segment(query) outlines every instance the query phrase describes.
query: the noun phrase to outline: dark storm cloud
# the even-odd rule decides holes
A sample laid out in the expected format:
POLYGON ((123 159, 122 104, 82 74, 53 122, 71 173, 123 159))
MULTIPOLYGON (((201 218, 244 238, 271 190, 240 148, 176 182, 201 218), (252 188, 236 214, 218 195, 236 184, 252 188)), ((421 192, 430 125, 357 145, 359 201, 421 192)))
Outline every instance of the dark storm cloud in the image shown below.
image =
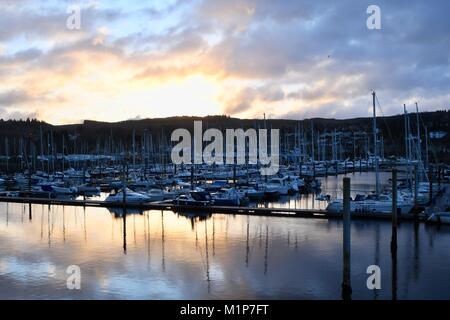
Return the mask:
MULTIPOLYGON (((249 1, 249 10, 253 13, 249 19, 228 20, 220 14, 219 8, 223 11, 225 6, 237 7, 236 2, 208 1, 206 14, 217 20, 234 25, 241 23, 245 26, 242 31, 224 39, 216 48, 218 57, 225 60, 225 68, 231 74, 241 77, 270 83, 275 80, 284 79, 286 84, 303 86, 298 92, 288 93, 287 98, 299 98, 309 101, 332 95, 342 103, 347 100, 352 107, 346 107, 342 114, 361 113, 361 107, 355 104, 361 97, 366 96, 374 89, 379 90, 386 100, 396 104, 399 98, 407 100, 414 98, 424 100, 439 97, 443 107, 448 107, 448 89, 450 85, 450 20, 448 16, 450 1, 428 1, 345 1, 333 2, 311 1, 249 1), (366 26, 368 4, 377 4, 381 8, 382 30, 369 30, 366 26), (296 75, 289 80, 289 74, 296 75)), ((299 108, 310 108, 308 112, 298 110, 298 114, 321 114, 327 106, 299 103, 299 108)), ((241 104, 237 95, 234 105, 246 108, 228 110, 249 110, 248 98, 245 94, 241 104)), ((341 109, 340 104, 337 100, 329 109, 341 109)))
MULTIPOLYGON (((418 101, 423 110, 448 108, 450 99, 450 0, 423 1, 353 0, 329 1, 307 0, 228 0, 176 1, 162 9, 153 7, 133 10, 124 5, 106 9, 88 5, 83 11, 83 28, 80 33, 70 33, 65 28, 67 1, 55 10, 26 10, 32 2, 21 0, 22 10, 17 10, 13 0, 5 0, 0 8, 0 76, 4 78, 23 70, 27 72, 47 70, 61 76, 77 75, 82 66, 113 57, 123 69, 130 69, 129 82, 147 80, 158 81, 198 74, 206 75, 222 82, 222 109, 214 112, 235 115, 253 115, 268 111, 274 117, 295 118, 321 116, 345 117, 369 115, 370 90, 376 90, 385 114, 400 113, 403 104, 418 101), (19 49, 2 54, 2 46, 22 37, 44 41, 63 38, 45 49, 22 43, 19 49), (367 7, 373 4, 381 8, 381 30, 369 30, 366 25, 367 7), (165 27, 160 30, 147 29, 136 21, 136 11, 154 21, 160 21, 165 27), (98 28, 105 26, 112 34, 99 35, 98 28), (139 24, 138 29, 128 26, 134 23, 139 24), (124 22, 124 30, 117 31, 124 22)), ((6 95, 9 89, 3 89, 5 101, 12 98, 6 95)), ((24 88, 17 88, 16 92, 26 92, 24 88)))

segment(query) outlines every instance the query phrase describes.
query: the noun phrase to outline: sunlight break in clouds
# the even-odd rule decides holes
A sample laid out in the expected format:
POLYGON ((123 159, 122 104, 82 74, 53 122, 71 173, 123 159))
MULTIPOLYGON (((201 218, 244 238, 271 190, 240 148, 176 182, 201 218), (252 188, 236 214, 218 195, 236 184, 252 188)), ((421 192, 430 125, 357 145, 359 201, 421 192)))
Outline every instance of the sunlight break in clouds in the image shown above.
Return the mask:
POLYGON ((383 21, 381 30, 368 30, 366 25, 368 1, 313 1, 227 0, 151 1, 144 4, 140 1, 15 1, 5 0, 0 3, 0 97, 1 118, 17 118, 34 117, 56 124, 78 122, 87 119, 117 121, 133 118, 219 114, 246 117, 262 117, 263 113, 272 118, 334 117, 339 118, 369 115, 370 91, 376 88, 385 114, 400 114, 404 102, 419 101, 423 111, 449 108, 450 60, 450 22, 446 14, 450 8, 448 1, 439 1, 432 7, 419 0, 407 2, 378 1, 383 21), (66 29, 67 7, 80 4, 81 30, 66 29))

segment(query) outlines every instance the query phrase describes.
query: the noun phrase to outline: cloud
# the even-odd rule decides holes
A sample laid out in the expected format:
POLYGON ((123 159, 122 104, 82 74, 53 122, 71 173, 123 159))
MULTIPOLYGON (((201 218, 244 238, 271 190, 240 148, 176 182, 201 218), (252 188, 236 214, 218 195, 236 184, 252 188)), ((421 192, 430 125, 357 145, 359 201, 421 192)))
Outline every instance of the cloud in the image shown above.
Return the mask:
POLYGON ((11 106, 20 105, 29 101, 33 99, 32 98, 31 96, 25 92, 21 91, 12 90, 10 91, 5 92, 1 93, 0 91, 0 106, 11 106))
POLYGON ((132 1, 126 6, 116 3, 85 3, 82 12, 82 31, 71 32, 65 28, 66 8, 70 1, 39 6, 32 1, 21 0, 22 10, 15 10, 14 1, 7 0, 0 10, 0 75, 4 80, 0 85, 0 100, 5 105, 16 105, 59 123, 95 115, 101 120, 133 118, 137 111, 123 106, 131 103, 143 117, 163 115, 169 109, 184 114, 188 111, 196 114, 202 110, 194 105, 206 92, 200 87, 196 88, 197 97, 180 105, 171 105, 185 80, 200 76, 219 92, 207 96, 212 105, 208 113, 248 116, 256 116, 266 113, 274 117, 296 118, 314 116, 344 117, 369 115, 370 91, 377 90, 385 114, 401 112, 403 103, 418 100, 423 110, 441 109, 449 107, 450 63, 450 20, 446 14, 450 9, 450 2, 437 0, 431 7, 426 1, 416 0, 407 2, 380 0, 382 30, 368 30, 366 25, 368 1, 344 0, 337 3, 313 0, 251 0, 245 1, 229 0, 177 1, 161 6, 147 6, 138 1, 132 1), (175 90, 173 95, 165 91, 170 84, 175 90), (78 115, 71 112, 75 105, 79 110, 78 115))

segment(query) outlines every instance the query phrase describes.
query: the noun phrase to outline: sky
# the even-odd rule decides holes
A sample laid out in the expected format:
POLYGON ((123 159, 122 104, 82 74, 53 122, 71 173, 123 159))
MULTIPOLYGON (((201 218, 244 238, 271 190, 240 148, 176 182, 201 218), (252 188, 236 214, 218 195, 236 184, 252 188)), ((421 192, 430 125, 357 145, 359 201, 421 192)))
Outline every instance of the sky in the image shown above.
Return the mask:
POLYGON ((244 118, 263 118, 302 119, 311 117, 342 118, 370 116, 372 111, 371 91, 376 90, 379 102, 378 112, 386 115, 403 113, 403 103, 413 112, 416 101, 421 111, 450 109, 450 2, 446 0, 423 1, 419 0, 344 0, 336 1, 302 0, 200 0, 140 1, 0 0, 0 117, 4 119, 35 118, 55 124, 78 123, 86 119, 112 122, 133 119, 191 115, 201 116, 222 114, 244 118), (372 13, 367 11, 368 5, 377 5, 380 9, 381 29, 369 29, 366 22, 372 13), (79 8, 80 29, 67 28, 67 21, 73 21, 75 8, 79 8))

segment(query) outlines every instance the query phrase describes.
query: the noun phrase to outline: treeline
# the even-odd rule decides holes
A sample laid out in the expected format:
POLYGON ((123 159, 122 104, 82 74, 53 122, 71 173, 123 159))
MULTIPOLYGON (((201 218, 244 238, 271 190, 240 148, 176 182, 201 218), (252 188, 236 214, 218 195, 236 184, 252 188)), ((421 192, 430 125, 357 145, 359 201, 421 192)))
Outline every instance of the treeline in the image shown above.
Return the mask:
MULTIPOLYGON (((159 152, 170 149, 170 135, 176 128, 185 128, 193 132, 193 120, 202 120, 204 131, 208 128, 216 128, 220 130, 242 128, 255 128, 280 129, 280 143, 283 151, 289 151, 299 146, 300 136, 309 153, 312 147, 311 140, 312 135, 316 138, 326 134, 331 135, 334 131, 343 133, 341 142, 341 155, 346 158, 361 157, 367 150, 367 141, 352 138, 352 133, 366 133, 372 145, 372 118, 358 118, 341 120, 320 118, 300 120, 268 119, 241 119, 224 116, 208 116, 206 117, 177 117, 130 120, 114 123, 86 121, 80 124, 61 125, 57 126, 33 119, 21 120, 0 120, 0 155, 17 156, 24 154, 67 154, 80 153, 103 154, 116 154, 132 151, 134 138, 136 152, 146 151, 159 152)), ((440 139, 428 139, 430 162, 450 162, 450 110, 420 113, 420 129, 423 148, 425 145, 425 126, 429 132, 443 131, 447 135, 440 139)), ((403 156, 405 152, 404 115, 377 117, 377 126, 382 137, 385 156, 403 156)), ((320 152, 325 152, 325 158, 331 158, 331 139, 322 145, 315 143, 316 160, 320 152)), ((409 114, 412 134, 416 134, 416 114, 409 114)))

